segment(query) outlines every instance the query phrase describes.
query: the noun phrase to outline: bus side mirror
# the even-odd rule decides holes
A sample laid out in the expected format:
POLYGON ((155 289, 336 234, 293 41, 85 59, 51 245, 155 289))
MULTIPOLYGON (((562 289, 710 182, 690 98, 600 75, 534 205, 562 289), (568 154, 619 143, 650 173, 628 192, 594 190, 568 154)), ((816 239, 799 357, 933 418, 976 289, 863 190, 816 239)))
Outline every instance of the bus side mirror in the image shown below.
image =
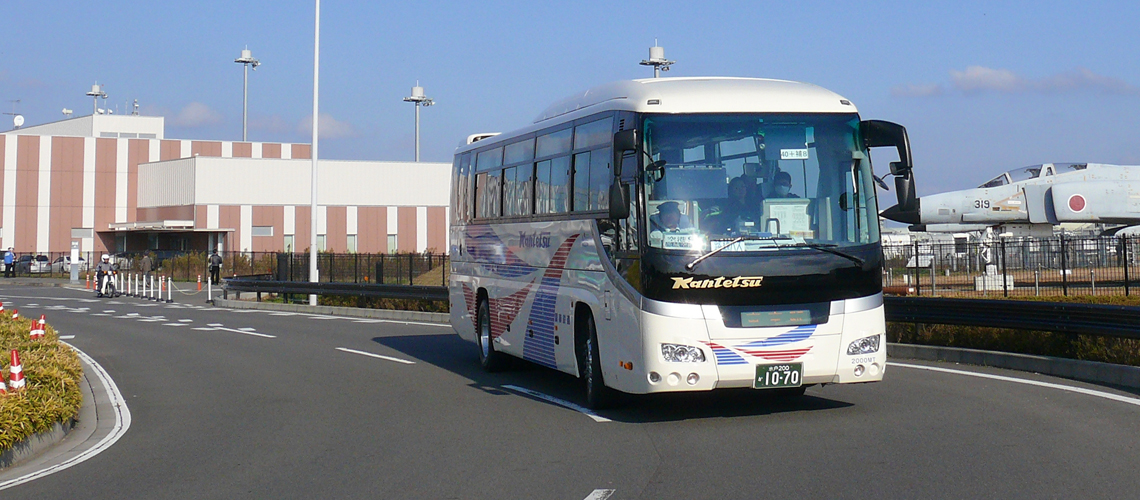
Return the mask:
POLYGON ((630 214, 629 192, 626 185, 622 184, 619 177, 615 177, 610 185, 609 196, 609 218, 619 220, 628 218, 630 214))
POLYGON ((916 209, 916 201, 913 174, 913 166, 908 137, 905 127, 892 122, 877 120, 869 120, 860 122, 860 130, 866 148, 883 147, 896 147, 900 161, 890 163, 891 174, 895 175, 896 192, 899 210, 911 212, 916 209))
POLYGON ((638 144, 636 129, 630 129, 617 132, 614 134, 613 143, 613 159, 614 173, 615 177, 621 177, 623 158, 626 154, 637 152, 638 144))

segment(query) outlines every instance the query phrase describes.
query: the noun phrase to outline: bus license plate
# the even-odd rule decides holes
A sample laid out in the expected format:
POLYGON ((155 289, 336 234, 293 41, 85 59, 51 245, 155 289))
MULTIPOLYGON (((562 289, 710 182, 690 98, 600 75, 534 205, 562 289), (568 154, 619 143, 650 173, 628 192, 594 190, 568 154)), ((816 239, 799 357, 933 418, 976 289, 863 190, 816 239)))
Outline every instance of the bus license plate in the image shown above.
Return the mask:
POLYGON ((785 364, 763 365, 756 365, 756 377, 754 380, 754 388, 759 389, 797 387, 802 385, 803 368, 802 363, 783 363, 785 364))

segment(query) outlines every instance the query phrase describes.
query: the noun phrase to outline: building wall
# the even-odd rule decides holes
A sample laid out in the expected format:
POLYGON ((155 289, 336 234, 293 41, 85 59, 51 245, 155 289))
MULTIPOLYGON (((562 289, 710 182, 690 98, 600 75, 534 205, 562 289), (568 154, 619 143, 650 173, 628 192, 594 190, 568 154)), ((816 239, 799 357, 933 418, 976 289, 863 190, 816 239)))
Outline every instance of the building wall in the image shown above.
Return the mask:
MULTIPOLYGON (((105 252, 114 250, 114 236, 109 232, 111 224, 163 220, 193 220, 204 224, 208 209, 193 205, 193 192, 189 192, 190 202, 161 207, 151 206, 140 208, 140 202, 157 195, 142 188, 148 183, 142 164, 190 157, 196 153, 202 157, 219 157, 225 154, 255 158, 268 152, 271 156, 309 158, 309 145, 176 140, 162 139, 160 122, 157 137, 152 139, 128 138, 133 134, 115 133, 120 137, 97 137, 37 135, 31 128, 0 134, 0 247, 12 247, 19 253, 69 252, 75 229, 83 251, 105 252)), ((240 204, 229 203, 215 208, 221 227, 246 228, 247 236, 253 225, 275 225, 259 223, 255 220, 264 216, 256 204, 245 212, 253 215, 243 220, 240 204)), ((252 237, 248 250, 280 251, 284 233, 279 226, 274 226, 274 237, 252 237)), ((55 124, 42 130, 69 132, 92 127, 90 119, 55 124)), ((97 128, 120 129, 119 120, 129 125, 131 117, 116 117, 111 121, 97 117, 97 128)), ((227 236, 228 249, 239 250, 240 233, 227 236)), ((163 189, 173 193, 182 187, 176 178, 163 189)), ((283 206, 267 207, 282 215, 273 221, 283 218, 283 206)))

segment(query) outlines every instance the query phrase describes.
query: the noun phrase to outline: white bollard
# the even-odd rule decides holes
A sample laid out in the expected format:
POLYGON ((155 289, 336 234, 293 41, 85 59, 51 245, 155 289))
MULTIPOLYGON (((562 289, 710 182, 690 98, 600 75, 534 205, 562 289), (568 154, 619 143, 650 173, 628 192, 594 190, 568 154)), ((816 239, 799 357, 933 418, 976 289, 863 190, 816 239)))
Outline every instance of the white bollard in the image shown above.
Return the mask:
POLYGON ((212 283, 213 285, 212 277, 207 278, 207 289, 208 295, 207 302, 212 304, 213 303, 212 296, 212 283))
POLYGON ((169 303, 173 303, 172 296, 173 286, 172 281, 172 277, 168 277, 167 280, 167 289, 168 293, 166 302, 169 303))
POLYGON ((153 300, 154 296, 154 276, 153 274, 150 278, 149 283, 149 292, 148 299, 149 299, 153 300))

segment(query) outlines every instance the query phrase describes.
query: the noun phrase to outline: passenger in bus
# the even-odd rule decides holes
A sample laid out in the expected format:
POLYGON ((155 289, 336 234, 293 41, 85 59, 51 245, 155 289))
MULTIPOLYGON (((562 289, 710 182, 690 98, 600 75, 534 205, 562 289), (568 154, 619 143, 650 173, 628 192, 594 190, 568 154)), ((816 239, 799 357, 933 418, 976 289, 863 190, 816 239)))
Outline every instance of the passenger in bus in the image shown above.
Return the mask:
POLYGON ((708 214, 703 220, 707 221, 702 227, 709 227, 712 231, 723 233, 736 228, 741 221, 755 221, 758 205, 750 200, 748 184, 751 178, 743 175, 730 180, 727 190, 729 197, 710 209, 708 214))
POLYGON ((687 218, 680 213, 678 202, 673 201, 669 201, 660 204, 657 208, 657 213, 650 217, 651 231, 674 232, 686 229, 691 228, 691 224, 687 218))
POLYGON ((779 171, 774 175, 772 191, 767 198, 799 198, 799 196, 791 193, 792 181, 790 174, 784 171, 779 171))

